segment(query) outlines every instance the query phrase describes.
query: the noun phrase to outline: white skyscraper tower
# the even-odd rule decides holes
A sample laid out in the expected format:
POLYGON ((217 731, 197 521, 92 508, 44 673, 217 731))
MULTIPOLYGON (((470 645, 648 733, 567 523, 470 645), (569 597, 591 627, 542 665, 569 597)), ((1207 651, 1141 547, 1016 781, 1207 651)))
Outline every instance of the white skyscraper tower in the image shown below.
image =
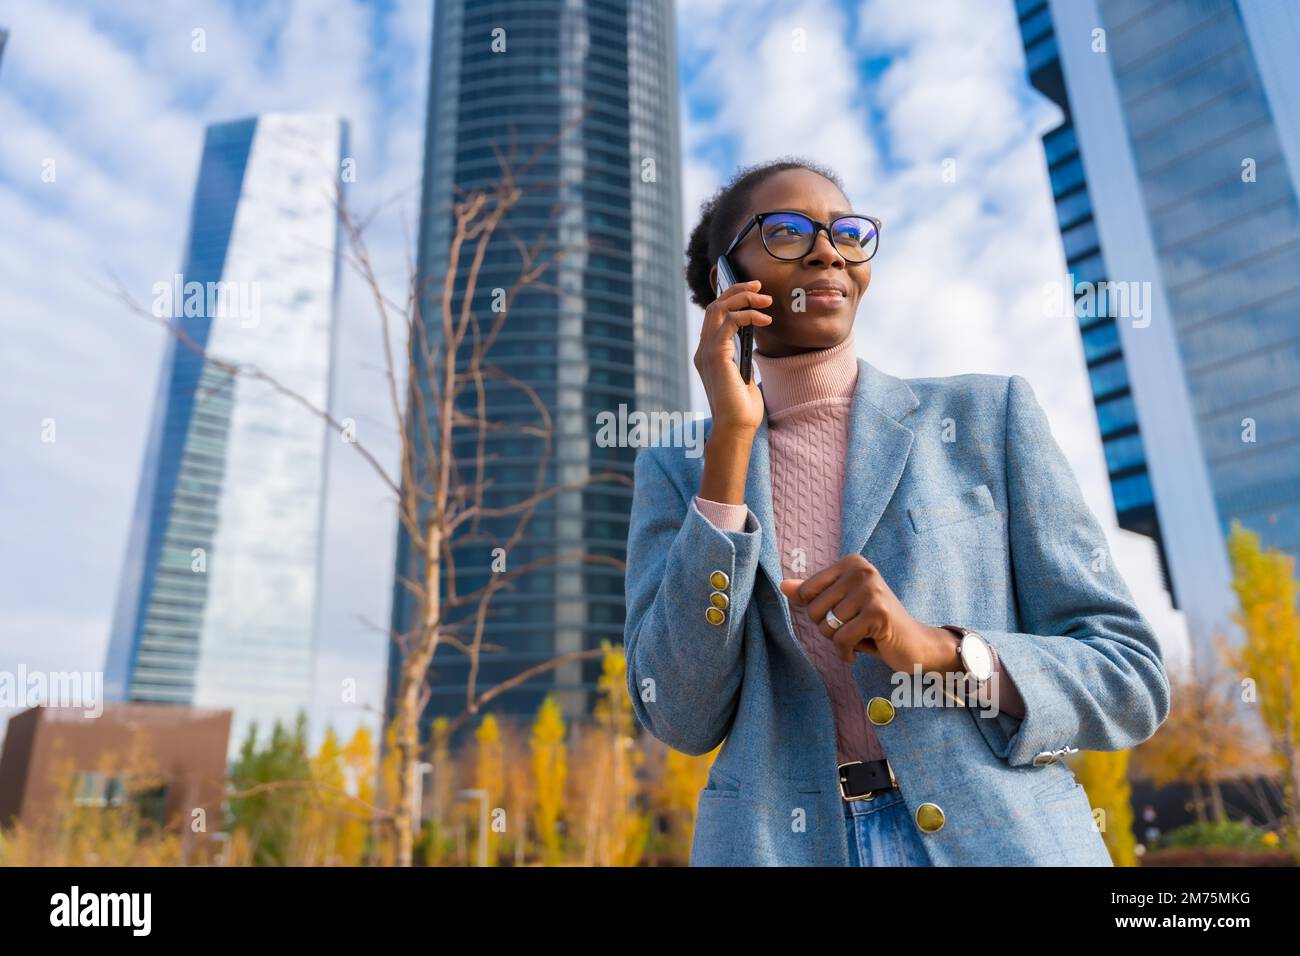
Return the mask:
POLYGON ((262 738, 277 719, 289 725, 311 704, 326 474, 327 422, 263 380, 223 370, 217 362, 254 367, 320 409, 329 405, 340 234, 336 193, 348 135, 346 122, 327 115, 269 114, 207 128, 182 272, 154 285, 154 314, 169 315, 208 358, 173 336, 168 343, 118 600, 105 677, 107 697, 114 699, 234 709, 230 752, 234 753, 255 720, 262 738))

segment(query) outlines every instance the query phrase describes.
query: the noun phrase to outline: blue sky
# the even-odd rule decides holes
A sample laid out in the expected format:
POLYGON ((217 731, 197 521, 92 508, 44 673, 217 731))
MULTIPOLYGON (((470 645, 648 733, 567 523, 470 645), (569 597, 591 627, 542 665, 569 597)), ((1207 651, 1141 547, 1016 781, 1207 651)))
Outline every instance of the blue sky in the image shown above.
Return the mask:
MULTIPOLYGON (((384 277, 400 289, 417 200, 433 0, 252 2, 225 0, 3 3, 0 22, 12 31, 0 75, 0 303, 0 461, 0 671, 101 669, 162 353, 163 331, 115 304, 102 287, 117 278, 140 299, 179 268, 204 124, 269 111, 306 110, 338 113, 349 119, 358 174, 350 199, 356 209, 381 208, 368 237, 384 277), (41 422, 57 422, 57 442, 41 442, 41 422), (205 30, 206 53, 191 50, 194 29, 205 30), (41 179, 52 159, 55 180, 41 179)), ((1062 278, 1064 267, 1038 135, 1055 124, 1057 111, 1026 86, 1011 0, 885 0, 795 3, 760 0, 678 0, 685 221, 692 228, 699 203, 738 165, 794 153, 831 166, 844 178, 852 205, 883 219, 882 245, 854 332, 859 354, 892 374, 1020 373, 1031 382, 1095 512, 1108 528, 1114 519, 1077 333, 1042 309, 1043 285, 1062 278), (956 182, 941 179, 943 160, 956 161, 956 182)), ((328 720, 346 732, 359 720, 374 723, 382 688, 394 528, 392 504, 356 455, 341 445, 331 450, 315 730, 328 720), (339 681, 354 678, 369 709, 337 705, 339 681)), ((377 323, 360 283, 346 276, 340 297, 335 412, 353 417, 388 454, 377 323)), ((1143 542, 1116 533, 1112 547, 1145 611, 1162 628, 1160 589, 1143 542)), ((703 391, 694 383, 693 409, 708 413, 703 391)), ((690 307, 690 334, 698 334, 700 312, 690 307)))

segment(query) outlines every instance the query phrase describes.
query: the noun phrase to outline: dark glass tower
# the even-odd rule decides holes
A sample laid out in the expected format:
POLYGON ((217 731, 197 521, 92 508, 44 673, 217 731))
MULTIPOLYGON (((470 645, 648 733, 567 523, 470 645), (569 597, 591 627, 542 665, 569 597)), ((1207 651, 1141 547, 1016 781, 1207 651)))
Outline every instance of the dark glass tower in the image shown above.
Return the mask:
MULTIPOLYGON (((532 386, 553 417, 553 447, 545 466, 544 488, 612 469, 631 477, 637 448, 598 446, 595 419, 600 412, 686 410, 688 400, 674 10, 670 0, 440 0, 435 12, 418 259, 423 321, 431 343, 441 338, 439 302, 454 226, 449 204, 460 191, 493 184, 498 168, 493 147, 518 146, 519 162, 541 143, 557 141, 519 181, 528 192, 507 221, 517 237, 531 244, 543 230, 567 250, 544 277, 566 295, 534 286, 518 296, 486 361, 532 386), (585 108, 582 123, 565 128, 585 108)), ((559 654, 597 647, 604 638, 621 647, 624 616, 622 570, 606 565, 569 561, 540 568, 492 599, 483 640, 504 650, 482 656, 477 681, 481 691, 559 654)), ((507 552, 508 569, 575 551, 624 559, 632 491, 625 485, 601 483, 546 499, 537 507, 522 539, 507 552)), ((541 441, 517 432, 487 433, 487 508, 516 504, 531 495, 544 447, 541 441)), ((567 717, 580 718, 592 708, 599 661, 567 665, 532 679, 493 702, 496 714, 532 715, 548 692, 554 692, 567 717)), ((488 582, 494 546, 506 544, 518 518, 482 519, 479 538, 453 540, 457 593, 470 594, 488 582)), ((444 644, 429 677, 432 695, 424 720, 464 710, 469 659, 444 644)), ((484 329, 493 323, 492 290, 513 285, 521 262, 509 237, 500 232, 487 253, 472 306, 484 329)), ((414 629, 416 605, 400 578, 423 580, 423 567, 404 530, 399 530, 392 621, 397 635, 414 629)), ((488 380, 487 419, 540 427, 543 422, 524 392, 488 380)), ((459 470, 471 481, 478 430, 466 426, 453 439, 459 470)), ((398 682, 396 647, 390 649, 388 717, 398 682)), ((447 611, 446 621, 463 626, 472 607, 447 611)), ((462 260, 457 285, 457 309, 470 265, 462 260)), ((462 392, 464 410, 474 414, 473 386, 462 392)))
POLYGON ((1078 319, 1119 523, 1156 539, 1176 606, 1187 611, 1194 640, 1225 623, 1232 605, 1224 542, 1233 518, 1260 534, 1264 544, 1300 553, 1300 253, 1300 209, 1297 196, 1299 79, 1288 63, 1300 38, 1300 11, 1292 4, 1241 4, 1228 0, 1015 0, 1030 82, 1061 108, 1065 121, 1042 137, 1068 268, 1077 282, 1149 283, 1148 313, 1140 318, 1099 307, 1078 319))

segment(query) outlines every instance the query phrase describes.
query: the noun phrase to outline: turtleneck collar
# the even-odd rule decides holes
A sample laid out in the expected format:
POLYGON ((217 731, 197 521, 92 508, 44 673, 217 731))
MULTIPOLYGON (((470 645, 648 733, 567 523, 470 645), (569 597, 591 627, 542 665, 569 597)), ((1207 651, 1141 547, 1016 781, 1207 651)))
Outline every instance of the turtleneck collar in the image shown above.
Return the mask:
POLYGON ((761 389, 769 415, 810 402, 827 399, 851 397, 854 393, 859 369, 853 333, 851 329, 849 335, 838 345, 783 357, 771 357, 754 350, 753 359, 760 374, 761 389))

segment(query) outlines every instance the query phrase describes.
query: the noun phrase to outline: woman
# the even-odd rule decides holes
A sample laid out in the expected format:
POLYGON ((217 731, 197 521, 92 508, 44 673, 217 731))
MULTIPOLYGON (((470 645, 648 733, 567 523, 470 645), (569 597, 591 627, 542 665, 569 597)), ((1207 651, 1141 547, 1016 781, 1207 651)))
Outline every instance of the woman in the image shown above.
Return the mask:
POLYGON ((694 360, 711 405, 702 460, 673 440, 638 455, 628 548, 625 644, 629 688, 639 723, 674 749, 700 756, 722 745, 699 799, 691 865, 1111 865, 1089 801, 1062 758, 1079 750, 1120 750, 1147 740, 1169 714, 1169 687, 1156 637, 1135 606, 1028 383, 1022 378, 979 374, 903 380, 857 358, 853 325, 879 239, 879 220, 854 213, 835 174, 807 162, 782 161, 745 169, 705 204, 688 248, 687 283, 705 315, 694 360), (734 335, 752 325, 759 381, 743 382, 735 360, 734 335), (716 258, 725 252, 739 281, 715 296, 716 258))

